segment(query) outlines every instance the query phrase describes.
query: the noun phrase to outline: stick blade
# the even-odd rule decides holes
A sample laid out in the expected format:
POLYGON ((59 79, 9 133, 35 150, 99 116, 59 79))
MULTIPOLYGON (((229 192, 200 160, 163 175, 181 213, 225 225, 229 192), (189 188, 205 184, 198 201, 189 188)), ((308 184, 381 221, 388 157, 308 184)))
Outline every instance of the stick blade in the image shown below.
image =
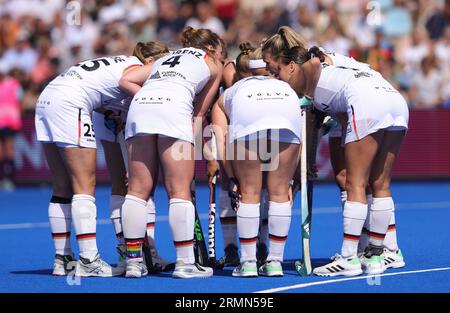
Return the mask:
POLYGON ((296 261, 295 264, 296 271, 297 271, 300 276, 309 276, 312 272, 311 266, 309 266, 306 264, 300 261, 296 261))

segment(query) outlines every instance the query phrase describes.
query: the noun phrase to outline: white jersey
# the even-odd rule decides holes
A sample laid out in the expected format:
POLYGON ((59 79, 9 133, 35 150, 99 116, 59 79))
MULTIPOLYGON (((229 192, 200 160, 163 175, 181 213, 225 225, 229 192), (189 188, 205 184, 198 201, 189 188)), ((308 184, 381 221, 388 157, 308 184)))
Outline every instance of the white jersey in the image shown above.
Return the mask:
POLYGON ((120 89, 118 83, 122 75, 124 70, 132 66, 140 66, 142 64, 137 57, 121 55, 119 56, 104 57, 97 59, 82 62, 71 67, 64 72, 49 83, 47 89, 57 89, 68 94, 73 101, 73 106, 85 108, 89 112, 100 107, 111 105, 119 106, 123 105, 122 101, 128 95, 120 89))
POLYGON ((186 100, 192 103, 195 97, 204 87, 210 78, 210 71, 205 59, 208 57, 205 51, 195 48, 190 47, 172 51, 167 55, 157 60, 152 67, 152 70, 147 80, 142 87, 142 91, 164 90, 172 94, 176 91, 184 94, 186 100))
POLYGON ((184 48, 172 52, 156 61, 153 65, 151 73, 144 85, 134 97, 128 115, 126 126, 126 139, 141 134, 156 134, 193 142, 192 117, 193 113, 195 96, 200 93, 210 79, 211 74, 205 59, 207 55, 203 50, 192 48, 184 48))
POLYGON ((298 104, 298 98, 294 90, 286 83, 271 77, 261 76, 253 76, 241 80, 225 91, 224 98, 224 108, 230 120, 229 142, 236 140, 263 130, 273 129, 288 130, 292 132, 296 137, 295 141, 289 140, 289 142, 300 143, 301 133, 301 113, 298 104))
POLYGON ((314 107, 333 116, 339 113, 347 113, 347 131, 345 135, 345 143, 358 140, 381 129, 407 129, 408 119, 409 114, 406 102, 399 92, 392 87, 378 72, 367 69, 362 69, 334 66, 324 63, 318 84, 314 93, 314 107))
POLYGON ((368 71, 371 69, 370 64, 360 62, 351 57, 347 56, 337 53, 326 53, 327 56, 333 61, 333 65, 337 67, 349 68, 351 69, 364 70, 368 71))

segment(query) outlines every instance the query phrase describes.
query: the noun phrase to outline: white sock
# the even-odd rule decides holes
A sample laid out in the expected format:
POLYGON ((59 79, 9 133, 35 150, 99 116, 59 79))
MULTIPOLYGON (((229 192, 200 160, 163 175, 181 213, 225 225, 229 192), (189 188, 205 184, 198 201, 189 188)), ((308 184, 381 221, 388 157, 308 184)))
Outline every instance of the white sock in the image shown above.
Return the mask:
MULTIPOLYGON (((363 252, 368 245, 369 243, 369 218, 370 214, 367 214, 367 215, 362 231, 358 246, 358 253, 363 252)), ((371 209, 371 205, 373 204, 373 198, 372 194, 368 194, 367 193, 366 198, 368 205, 368 211, 369 213, 371 209)))
POLYGON ((149 246, 153 249, 155 248, 155 229, 156 213, 156 209, 154 201, 152 197, 150 197, 147 202, 147 224, 146 229, 147 237, 149 242, 149 246))
POLYGON ((346 201, 344 207, 343 215, 344 219, 344 238, 341 253, 343 257, 351 257, 357 255, 357 250, 358 244, 363 226, 367 217, 368 205, 363 203, 350 201, 346 201))
POLYGON ((142 258, 142 245, 146 232, 146 218, 147 213, 146 209, 147 201, 131 195, 126 195, 122 208, 122 224, 125 241, 127 252, 127 258, 132 259, 137 259, 142 258))
POLYGON ((81 257, 88 259, 92 261, 98 253, 96 238, 96 218, 97 210, 95 204, 95 198, 89 195, 81 194, 77 194, 73 196, 72 201, 71 213, 77 240, 79 247, 79 253, 81 257))
POLYGON ((247 204, 241 202, 239 208, 237 212, 237 227, 239 235, 241 253, 240 262, 251 261, 256 261, 256 244, 258 235, 260 207, 260 203, 254 204, 247 204))
POLYGON ((344 209, 345 202, 347 201, 347 191, 343 190, 345 191, 341 191, 340 193, 340 197, 342 209, 344 209))
POLYGON ((113 225, 117 239, 118 239, 119 244, 124 244, 123 232, 122 228, 121 215, 121 209, 125 200, 125 197, 120 195, 111 195, 109 204, 110 210, 110 219, 113 225))
POLYGON ((291 207, 292 207, 290 202, 279 203, 270 201, 269 204, 269 240, 270 244, 269 251, 268 260, 276 260, 282 262, 284 257, 284 250, 286 242, 290 227, 291 219, 291 207))
POLYGON ((237 247, 237 230, 236 213, 231 207, 230 199, 226 190, 220 190, 219 195, 218 202, 220 213, 220 220, 225 248, 231 244, 237 247))
POLYGON ((56 254, 63 255, 72 255, 70 240, 71 224, 72 219, 71 216, 71 199, 66 199, 59 197, 53 196, 49 204, 48 211, 49 220, 56 254))
POLYGON ((385 197, 383 198, 373 198, 373 203, 371 207, 369 213, 369 243, 376 246, 382 246, 388 229, 390 220, 392 215, 392 212, 394 205, 393 201, 391 197, 385 197))
POLYGON ((261 222, 259 232, 259 243, 261 244, 265 244, 267 247, 267 242, 269 230, 268 212, 269 210, 269 198, 268 193, 266 189, 263 189, 261 194, 260 211, 260 218, 261 222))
POLYGON ((397 241, 396 225, 395 218, 395 205, 394 205, 391 216, 387 233, 383 242, 384 247, 391 251, 396 251, 399 249, 397 241))
POLYGON ((195 212, 193 202, 181 199, 171 198, 169 206, 169 222, 174 242, 177 257, 177 261, 182 261, 186 264, 194 264, 195 262, 194 249, 193 251, 195 212))

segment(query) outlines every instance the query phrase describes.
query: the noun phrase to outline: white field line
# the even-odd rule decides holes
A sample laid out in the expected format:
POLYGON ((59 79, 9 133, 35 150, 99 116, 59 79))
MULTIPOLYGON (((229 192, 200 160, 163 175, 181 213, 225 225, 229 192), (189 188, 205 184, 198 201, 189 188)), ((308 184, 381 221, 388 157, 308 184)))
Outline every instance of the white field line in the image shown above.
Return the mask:
POLYGON ((336 279, 306 283, 299 284, 282 287, 268 289, 254 292, 257 293, 272 293, 285 291, 289 290, 305 288, 314 286, 330 284, 346 282, 347 281, 351 281, 376 278, 377 277, 385 277, 392 276, 407 275, 423 273, 443 271, 447 271, 450 270, 450 267, 446 267, 442 268, 435 268, 419 270, 406 271, 394 273, 388 273, 382 274, 375 276, 361 276, 346 278, 336 279))
MULTIPOLYGON (((441 209, 450 208, 450 201, 442 201, 440 202, 431 202, 409 203, 400 203, 396 204, 396 210, 404 210, 431 209, 441 209)), ((50 227, 49 222, 40 222, 34 223, 30 222, 30 223, 2 224, 0 224, 0 230, 14 230, 19 229, 42 228, 46 228, 50 227)), ((342 212, 341 207, 318 207, 313 209, 313 215, 320 214, 334 214, 342 212)), ((101 225, 109 224, 111 223, 109 219, 98 219, 96 224, 101 225)), ((168 215, 157 215, 157 221, 168 221, 168 215)), ((203 213, 199 215, 201 220, 208 220, 209 217, 207 213, 203 213)), ((292 214, 294 216, 300 216, 300 211, 298 208, 294 208, 292 214)))

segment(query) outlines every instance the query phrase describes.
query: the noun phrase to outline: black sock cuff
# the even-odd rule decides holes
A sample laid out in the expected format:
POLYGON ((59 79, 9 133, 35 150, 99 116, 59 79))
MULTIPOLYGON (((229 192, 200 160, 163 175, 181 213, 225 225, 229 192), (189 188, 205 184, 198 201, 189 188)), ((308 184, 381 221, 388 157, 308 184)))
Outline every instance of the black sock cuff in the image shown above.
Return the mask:
POLYGON ((55 196, 53 195, 50 201, 52 203, 66 204, 70 204, 72 200, 71 198, 67 198, 55 196))

